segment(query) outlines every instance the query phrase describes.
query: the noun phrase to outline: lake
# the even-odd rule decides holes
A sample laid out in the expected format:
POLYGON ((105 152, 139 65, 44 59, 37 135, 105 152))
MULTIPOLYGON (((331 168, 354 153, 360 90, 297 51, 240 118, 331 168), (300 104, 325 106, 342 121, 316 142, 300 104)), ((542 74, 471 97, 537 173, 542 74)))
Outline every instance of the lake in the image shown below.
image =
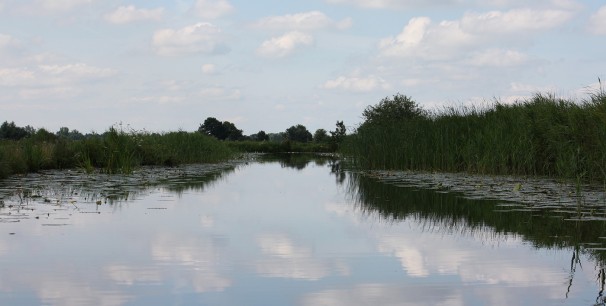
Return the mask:
MULTIPOLYGON (((258 155, 245 160, 216 165, 191 165, 172 168, 143 168, 130 175, 87 174, 79 171, 50 171, 7 179, 0 184, 0 305, 443 305, 604 305, 606 223, 604 218, 606 208, 597 194, 596 203, 542 203, 489 196, 483 200, 482 185, 474 185, 471 194, 451 183, 461 180, 447 176, 437 183, 415 184, 424 178, 388 173, 361 173, 346 169, 335 156, 286 155, 258 155)), ((503 195, 528 189, 508 182, 489 186, 503 195)))

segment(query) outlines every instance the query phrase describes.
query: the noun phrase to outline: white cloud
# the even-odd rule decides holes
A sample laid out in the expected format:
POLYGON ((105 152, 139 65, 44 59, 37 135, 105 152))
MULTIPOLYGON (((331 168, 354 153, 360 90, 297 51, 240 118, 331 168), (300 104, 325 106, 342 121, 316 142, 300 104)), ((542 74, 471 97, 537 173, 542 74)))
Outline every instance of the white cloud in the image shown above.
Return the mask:
POLYGON ((13 47, 17 47, 19 44, 18 40, 14 39, 12 36, 5 34, 0 33, 0 51, 3 51, 1 50, 11 48, 13 47))
POLYGON ((104 78, 112 76, 116 74, 116 71, 108 68, 102 68, 96 67, 81 63, 75 63, 77 64, 55 65, 40 65, 39 67, 40 71, 50 75, 61 76, 69 79, 69 82, 78 80, 104 78))
POLYGON ((523 64, 528 61, 528 56, 520 52, 513 50, 489 49, 472 54, 469 63, 475 66, 486 66, 501 67, 518 66, 523 64))
POLYGON ((351 19, 347 18, 339 22, 333 20, 320 11, 312 11, 308 12, 278 16, 265 17, 254 24, 255 27, 273 30, 286 30, 284 29, 302 31, 316 30, 330 28, 345 29, 351 27, 352 23, 351 19))
POLYGON ((203 64, 201 68, 202 73, 209 75, 211 75, 216 74, 217 70, 216 71, 216 66, 213 64, 203 64))
POLYGON ((229 89, 217 86, 212 87, 208 87, 200 89, 198 94, 201 98, 211 100, 239 100, 241 97, 241 91, 238 89, 229 89))
POLYGON ((138 21, 150 20, 155 21, 159 21, 163 18, 164 10, 163 8, 147 9, 138 9, 132 5, 127 6, 122 6, 104 16, 106 21, 115 24, 124 24, 133 22, 138 21))
POLYGON ((590 18, 588 26, 589 31, 594 34, 599 35, 606 35, 606 5, 605 5, 601 7, 600 7, 597 12, 594 13, 590 18))
POLYGON ((152 44, 158 54, 164 56, 174 56, 201 53, 212 53, 218 50, 220 43, 219 35, 221 31, 219 28, 209 23, 199 23, 179 29, 164 29, 156 31, 153 36, 152 44))
POLYGON ((468 33, 492 35, 505 34, 525 34, 529 31, 542 31, 552 29, 565 23, 573 17, 573 12, 562 10, 544 10, 522 9, 517 9, 504 12, 498 11, 493 11, 485 13, 467 13, 460 21, 461 28, 468 33))
POLYGON ((35 76, 34 72, 28 69, 24 68, 0 68, 0 86, 4 86, 9 87, 16 86, 25 85, 35 80, 35 76))
POLYGON ((32 5, 28 7, 27 11, 34 13, 41 13, 64 12, 69 11, 77 7, 92 3, 94 0, 36 0, 32 5))
POLYGON ((391 87, 388 82, 380 77, 373 75, 365 77, 355 76, 340 76, 335 79, 327 81, 322 87, 326 89, 339 89, 347 91, 358 92, 368 92, 376 90, 386 89, 390 89, 391 87))
POLYGON ((458 2, 454 0, 433 0, 429 1, 419 0, 326 0, 326 2, 334 4, 350 4, 355 5, 360 7, 378 9, 400 8, 409 7, 422 7, 436 5, 450 4, 458 2))
POLYGON ((266 57, 283 57, 287 56, 291 54, 298 48, 311 45, 313 44, 314 40, 313 36, 302 32, 294 31, 295 32, 290 32, 281 36, 272 38, 263 42, 257 50, 257 54, 266 57))
POLYGON ((229 13, 233 10, 233 6, 226 0, 197 0, 195 4, 193 9, 196 15, 203 18, 211 19, 215 19, 220 17, 229 13))
MULTIPOLYGON (((502 44, 506 41, 513 44, 525 42, 528 38, 538 33, 558 27, 572 18, 572 12, 557 10, 512 10, 505 12, 494 11, 486 13, 467 13, 460 20, 444 21, 435 24, 429 17, 413 17, 397 36, 382 39, 379 44, 380 54, 389 57, 407 57, 428 60, 450 60, 466 56, 469 51, 486 48, 490 49, 497 45, 502 44)), ((505 52, 511 61, 522 54, 510 53, 505 52)))

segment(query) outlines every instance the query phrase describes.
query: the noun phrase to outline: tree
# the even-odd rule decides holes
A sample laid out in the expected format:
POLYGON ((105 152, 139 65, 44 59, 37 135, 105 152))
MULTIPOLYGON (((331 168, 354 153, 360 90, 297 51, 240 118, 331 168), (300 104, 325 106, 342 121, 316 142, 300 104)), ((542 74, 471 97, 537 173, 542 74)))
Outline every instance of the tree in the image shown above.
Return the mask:
POLYGON ((227 132, 222 122, 213 117, 208 117, 200 127, 197 131, 207 135, 212 136, 218 139, 223 140, 227 138, 227 132))
POLYGON ((387 124, 399 121, 422 117, 426 115, 426 112, 418 106, 418 104, 409 97, 398 93, 391 98, 387 97, 381 100, 380 103, 374 106, 368 106, 363 112, 363 116, 366 120, 362 125, 387 124))
POLYGON ((322 143, 326 142, 330 139, 326 130, 322 129, 317 129, 313 136, 313 141, 317 143, 322 143))
POLYGON ((0 139, 4 139, 17 140, 30 136, 31 132, 28 131, 28 129, 21 127, 16 126, 14 122, 12 122, 8 123, 6 120, 0 127, 0 139))
POLYGON ((269 141, 269 135, 264 131, 262 130, 257 133, 252 135, 254 140, 259 141, 269 141))
POLYGON ((233 123, 226 121, 225 120, 222 124, 226 134, 226 138, 224 139, 233 140, 231 141, 241 140, 243 137, 243 131, 238 129, 237 128, 233 123))
POLYGON ((300 124, 299 124, 295 126, 292 126, 286 130, 286 135, 288 140, 293 141, 304 142, 308 142, 312 140, 313 138, 312 134, 308 131, 306 127, 300 124))
POLYGON ((335 130, 330 132, 331 136, 333 142, 337 144, 341 143, 343 139, 346 135, 346 128, 343 122, 344 121, 337 121, 335 130))

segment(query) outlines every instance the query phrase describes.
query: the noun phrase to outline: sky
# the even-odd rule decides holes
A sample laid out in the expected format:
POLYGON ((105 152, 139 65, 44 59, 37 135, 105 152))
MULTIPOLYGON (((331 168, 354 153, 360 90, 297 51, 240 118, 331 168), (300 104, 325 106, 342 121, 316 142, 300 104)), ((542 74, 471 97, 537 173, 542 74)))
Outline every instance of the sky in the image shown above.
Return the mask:
POLYGON ((88 132, 102 132, 117 124, 136 131, 166 132, 180 130, 195 131, 208 116, 232 122, 247 135, 260 131, 281 132, 296 124, 304 124, 312 133, 317 129, 334 130, 336 121, 343 121, 351 132, 361 123, 363 109, 397 93, 409 96, 425 109, 442 109, 449 106, 488 105, 496 100, 506 103, 522 100, 536 93, 550 93, 580 101, 606 81, 606 1, 556 0, 290 0, 173 0, 0 0, 0 120, 55 131, 62 127, 88 132))

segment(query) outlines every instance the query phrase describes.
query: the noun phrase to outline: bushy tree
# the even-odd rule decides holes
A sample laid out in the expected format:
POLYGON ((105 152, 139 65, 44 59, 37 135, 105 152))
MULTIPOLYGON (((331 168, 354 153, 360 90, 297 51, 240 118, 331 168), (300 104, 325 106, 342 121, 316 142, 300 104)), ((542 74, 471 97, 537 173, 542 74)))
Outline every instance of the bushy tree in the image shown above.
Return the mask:
POLYGON ((364 125, 388 124, 399 121, 422 117, 426 115, 426 112, 418 106, 418 104, 409 97, 398 93, 391 98, 387 97, 383 99, 376 105, 367 107, 362 114, 365 119, 364 125))
POLYGON ((317 129, 314 134, 313 137, 313 141, 317 143, 323 143, 329 141, 330 137, 328 135, 327 131, 323 129, 317 129))
POLYGON ((252 135, 253 140, 258 141, 269 141, 269 135, 264 131, 262 130, 257 133, 252 135))
POLYGON ((213 117, 208 117, 204 122, 198 129, 198 132, 214 137, 220 140, 240 140, 244 138, 243 131, 239 129, 232 123, 228 121, 222 122, 213 117))
POLYGON ((292 126, 286 130, 286 135, 288 140, 293 141, 304 142, 308 142, 312 140, 313 138, 312 134, 308 131, 306 127, 300 124, 299 124, 295 126, 292 126))
POLYGON ((234 141, 243 139, 243 131, 237 128, 233 123, 226 121, 225 120, 222 124, 226 134, 226 139, 234 141))
POLYGON ((25 128, 16 126, 15 122, 10 122, 5 121, 0 127, 0 139, 4 139, 17 140, 30 136, 31 132, 33 129, 29 126, 25 128))

